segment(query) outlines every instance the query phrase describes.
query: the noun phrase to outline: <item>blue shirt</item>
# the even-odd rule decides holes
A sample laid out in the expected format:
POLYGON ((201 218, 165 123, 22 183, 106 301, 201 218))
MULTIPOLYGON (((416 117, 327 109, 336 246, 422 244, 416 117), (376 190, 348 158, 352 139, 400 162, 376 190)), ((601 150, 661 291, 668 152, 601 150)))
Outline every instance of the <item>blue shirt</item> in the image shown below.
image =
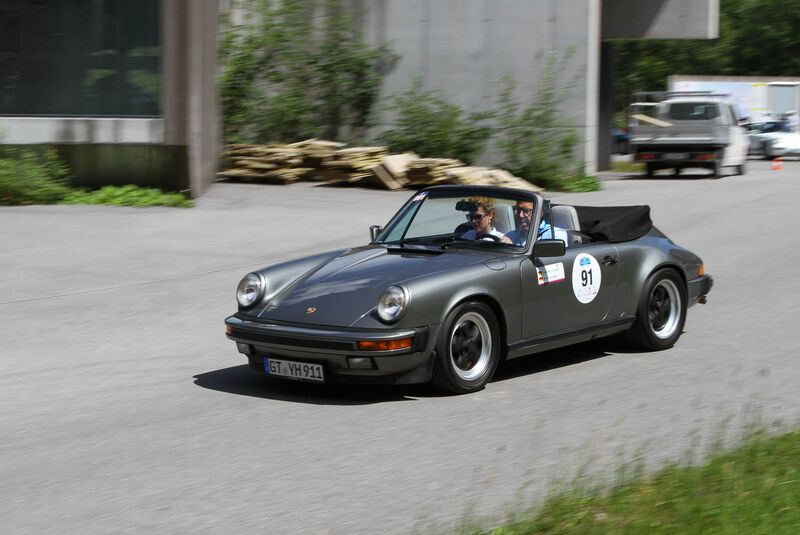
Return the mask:
MULTIPOLYGON (((539 229, 539 233, 542 239, 560 239, 567 243, 567 233, 565 230, 554 226, 551 232, 551 226, 543 220, 540 225, 539 229), (555 234, 555 238, 553 238, 553 233, 555 234)), ((515 246, 525 246, 527 241, 527 233, 522 232, 519 228, 505 234, 512 242, 515 246)))

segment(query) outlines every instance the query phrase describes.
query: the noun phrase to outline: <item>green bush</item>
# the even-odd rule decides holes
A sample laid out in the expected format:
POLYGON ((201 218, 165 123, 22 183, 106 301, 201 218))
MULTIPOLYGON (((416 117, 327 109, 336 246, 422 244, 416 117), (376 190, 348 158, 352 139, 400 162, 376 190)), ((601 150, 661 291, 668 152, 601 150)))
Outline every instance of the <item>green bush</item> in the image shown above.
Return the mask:
POLYGON ((98 190, 74 189, 70 185, 68 168, 58 158, 55 150, 49 150, 40 155, 35 150, 11 148, 6 147, 0 150, 0 204, 22 205, 35 204, 104 204, 109 205, 190 207, 193 203, 180 193, 165 193, 158 189, 140 187, 135 185, 115 186, 107 186, 98 190))
POLYGON ((474 112, 467 114, 464 109, 448 101, 443 92, 438 90, 423 90, 421 77, 416 76, 411 87, 395 96, 388 108, 396 113, 397 117, 392 128, 384 132, 380 139, 394 152, 412 151, 424 157, 455 158, 469 164, 473 163, 491 135, 493 129, 485 123, 492 118, 491 112, 474 112))
POLYGON ((582 141, 577 129, 569 125, 569 119, 564 117, 561 106, 569 95, 569 87, 564 88, 560 78, 569 59, 568 53, 560 63, 553 52, 547 58, 539 84, 530 102, 523 106, 513 96, 518 85, 510 75, 501 80, 500 95, 496 109, 469 113, 449 101, 444 93, 438 90, 423 90, 421 78, 415 78, 410 88, 394 96, 388 108, 397 114, 392 127, 383 133, 381 139, 393 152, 412 151, 424 157, 456 158, 471 165, 490 141, 501 160, 497 166, 548 190, 567 191, 592 191, 601 188, 596 178, 585 173, 584 162, 574 154, 582 141))
POLYGON ((545 64, 536 90, 530 103, 522 105, 513 97, 518 83, 509 75, 502 80, 497 114, 498 127, 494 142, 503 159, 502 166, 514 174, 548 190, 577 191, 589 191, 599 189, 599 184, 595 178, 585 174, 584 162, 575 156, 575 152, 581 141, 578 131, 570 125, 559 108, 569 96, 569 84, 565 85, 560 79, 572 54, 566 54, 560 62, 555 52, 545 57, 545 64))
POLYGON ((54 150, 47 151, 41 156, 32 150, 5 147, 0 153, 0 203, 17 205, 24 204, 44 204, 59 203, 71 190, 69 183, 69 172, 66 167, 58 158, 54 150))
POLYGON ((358 141, 368 126, 372 108, 379 96, 383 73, 395 57, 388 49, 371 47, 362 42, 360 34, 337 0, 310 0, 287 2, 259 1, 248 3, 249 18, 243 25, 231 25, 228 17, 224 19, 226 28, 222 35, 220 87, 224 137, 227 142, 262 143, 272 141, 290 142, 313 137, 358 141))

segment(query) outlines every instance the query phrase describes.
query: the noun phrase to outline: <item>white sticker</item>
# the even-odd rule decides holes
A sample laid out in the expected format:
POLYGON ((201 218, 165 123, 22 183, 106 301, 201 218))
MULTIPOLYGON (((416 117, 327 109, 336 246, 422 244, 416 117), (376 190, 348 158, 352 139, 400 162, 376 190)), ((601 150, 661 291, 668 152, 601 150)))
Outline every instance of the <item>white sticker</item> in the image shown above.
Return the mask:
POLYGON ((596 296, 599 291, 601 284, 601 272, 598 261, 591 255, 582 253, 576 257, 573 265, 572 278, 573 292, 578 301, 584 304, 590 303, 596 296))
POLYGON ((538 284, 540 285, 560 281, 565 279, 565 273, 563 263, 559 262, 560 263, 545 265, 544 268, 544 272, 537 266, 538 284))

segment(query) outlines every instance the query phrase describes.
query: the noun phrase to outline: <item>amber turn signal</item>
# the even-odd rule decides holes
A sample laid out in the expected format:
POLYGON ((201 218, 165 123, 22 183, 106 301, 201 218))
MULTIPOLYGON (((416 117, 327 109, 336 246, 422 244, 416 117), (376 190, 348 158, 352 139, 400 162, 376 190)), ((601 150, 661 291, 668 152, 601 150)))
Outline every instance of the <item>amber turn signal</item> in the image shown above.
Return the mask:
POLYGON ((232 327, 230 325, 226 325, 226 333, 230 335, 232 332, 232 327))
POLYGON ((704 268, 703 264, 700 264, 698 276, 702 276, 704 273, 704 268))
POLYGON ((404 349, 410 348, 413 343, 413 337, 407 337, 409 338, 404 338, 392 340, 372 341, 358 341, 358 350, 363 351, 384 351, 404 349))

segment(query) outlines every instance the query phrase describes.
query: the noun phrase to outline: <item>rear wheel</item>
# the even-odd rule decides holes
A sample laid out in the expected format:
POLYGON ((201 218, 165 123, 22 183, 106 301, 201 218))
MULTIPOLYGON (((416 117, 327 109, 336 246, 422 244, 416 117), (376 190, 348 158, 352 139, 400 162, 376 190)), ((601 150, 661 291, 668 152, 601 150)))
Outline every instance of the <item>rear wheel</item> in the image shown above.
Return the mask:
POLYGON ((642 293, 637 311, 637 318, 628 333, 629 340, 639 348, 649 351, 661 350, 672 347, 681 336, 686 316, 686 292, 685 285, 681 277, 674 269, 665 268, 650 275, 646 282, 642 293))
POLYGON ((437 343, 437 355, 432 379, 438 388, 453 393, 466 393, 481 390, 493 375, 499 361, 501 339, 497 321, 489 306, 479 302, 469 302, 460 305, 449 313, 437 343))

